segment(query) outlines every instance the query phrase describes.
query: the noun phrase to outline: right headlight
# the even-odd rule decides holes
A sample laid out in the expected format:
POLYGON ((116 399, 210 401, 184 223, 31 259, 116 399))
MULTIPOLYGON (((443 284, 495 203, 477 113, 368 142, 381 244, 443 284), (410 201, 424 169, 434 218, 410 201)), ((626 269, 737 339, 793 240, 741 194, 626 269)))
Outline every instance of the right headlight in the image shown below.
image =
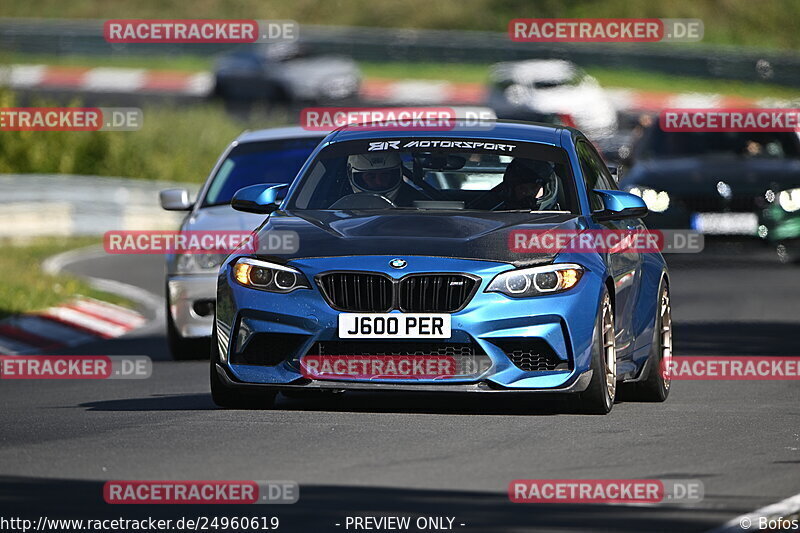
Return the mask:
POLYGON ((777 195, 779 205, 787 212, 794 212, 800 210, 800 188, 791 189, 782 191, 777 195))
POLYGON ((246 257, 242 257, 237 260, 232 269, 234 279, 240 284, 247 287, 277 293, 288 293, 298 289, 310 289, 311 287, 305 276, 297 269, 287 266, 246 257))
POLYGON ((490 283, 485 292, 498 292, 514 298, 522 298, 567 291, 577 285, 584 272, 584 268, 576 264, 567 263, 511 270, 498 274, 490 283))
POLYGON ((632 194, 639 196, 644 200, 649 210, 655 212, 661 212, 665 211, 669 208, 670 202, 669 194, 665 191, 659 191, 648 187, 638 186, 633 186, 627 189, 632 194))

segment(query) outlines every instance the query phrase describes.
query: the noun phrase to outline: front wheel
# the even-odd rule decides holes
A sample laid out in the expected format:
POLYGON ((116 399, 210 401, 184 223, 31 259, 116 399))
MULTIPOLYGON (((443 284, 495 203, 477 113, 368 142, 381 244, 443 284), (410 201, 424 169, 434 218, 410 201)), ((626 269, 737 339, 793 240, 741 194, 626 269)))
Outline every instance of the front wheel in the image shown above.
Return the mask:
POLYGON ((672 357, 673 344, 670 296, 668 288, 665 283, 660 292, 658 311, 655 324, 654 339, 651 350, 648 368, 648 374, 642 381, 624 385, 625 400, 648 402, 662 402, 666 400, 670 392, 671 379, 669 374, 672 357))
POLYGON ((616 394, 617 382, 617 373, 614 316, 609 295, 606 291, 603 296, 594 331, 593 341, 591 368, 593 372, 590 383, 586 390, 579 394, 580 407, 582 411, 588 414, 607 414, 612 410, 616 394))

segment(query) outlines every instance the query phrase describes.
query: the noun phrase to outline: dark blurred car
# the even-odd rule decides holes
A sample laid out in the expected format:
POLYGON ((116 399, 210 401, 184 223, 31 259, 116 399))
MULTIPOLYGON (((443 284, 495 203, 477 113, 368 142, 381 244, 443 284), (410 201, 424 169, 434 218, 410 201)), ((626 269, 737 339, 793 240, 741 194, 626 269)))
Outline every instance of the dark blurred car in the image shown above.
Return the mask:
POLYGON ((634 145, 629 159, 625 161, 626 171, 620 183, 622 189, 641 196, 649 207, 648 227, 663 229, 694 229, 709 235, 763 237, 764 229, 759 218, 780 191, 797 186, 800 175, 800 138, 793 132, 667 132, 661 130, 656 119, 634 145))
POLYGON ((355 97, 359 91, 362 76, 357 65, 351 58, 332 55, 310 55, 296 43, 275 43, 249 46, 220 57, 215 66, 215 94, 227 101, 298 103, 330 103, 355 97))

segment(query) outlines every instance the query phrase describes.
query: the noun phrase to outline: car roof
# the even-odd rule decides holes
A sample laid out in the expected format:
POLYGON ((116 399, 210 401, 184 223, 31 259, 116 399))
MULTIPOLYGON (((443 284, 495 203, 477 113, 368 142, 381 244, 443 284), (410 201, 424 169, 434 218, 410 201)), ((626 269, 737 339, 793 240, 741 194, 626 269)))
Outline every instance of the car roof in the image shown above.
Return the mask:
POLYGON ((282 127, 272 128, 250 131, 245 131, 234 140, 238 143, 246 143, 253 142, 277 140, 289 138, 316 138, 323 139, 330 131, 318 131, 308 130, 299 126, 291 126, 289 127, 282 127))
MULTIPOLYGON (((473 121, 469 124, 473 127, 463 127, 445 131, 404 129, 404 128, 381 129, 372 128, 366 129, 362 126, 346 126, 337 130, 328 138, 328 142, 341 142, 353 140, 395 138, 399 137, 406 138, 422 137, 431 138, 484 139, 525 142, 542 143, 561 146, 561 133, 567 128, 558 125, 527 122, 503 121, 499 120, 482 122, 473 121)), ((456 124, 467 125, 459 119, 456 124)))

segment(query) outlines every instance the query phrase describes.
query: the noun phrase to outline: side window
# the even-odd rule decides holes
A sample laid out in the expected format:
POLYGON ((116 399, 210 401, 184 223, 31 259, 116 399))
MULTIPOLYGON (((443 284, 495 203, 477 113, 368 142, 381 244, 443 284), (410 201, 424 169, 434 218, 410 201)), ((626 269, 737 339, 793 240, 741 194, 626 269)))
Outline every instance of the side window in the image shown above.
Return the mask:
POLYGON ((602 189, 606 188, 603 183, 603 175, 598 168, 590 149, 584 141, 579 141, 577 145, 577 150, 580 164, 586 187, 591 210, 595 212, 604 208, 601 198, 592 192, 595 189, 602 189))
POLYGON ((618 190, 618 187, 613 177, 610 173, 605 163, 602 158, 593 147, 587 145, 586 147, 593 162, 593 165, 597 171, 599 178, 596 189, 611 190, 618 190))

